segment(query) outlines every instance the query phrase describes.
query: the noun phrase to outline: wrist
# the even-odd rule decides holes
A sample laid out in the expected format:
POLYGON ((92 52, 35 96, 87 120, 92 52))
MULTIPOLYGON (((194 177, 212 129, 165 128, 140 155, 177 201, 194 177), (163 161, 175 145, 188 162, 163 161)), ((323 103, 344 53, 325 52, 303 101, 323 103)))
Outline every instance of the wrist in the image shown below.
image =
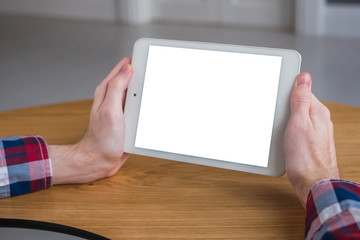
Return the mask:
POLYGON ((54 185, 61 184, 68 184, 85 183, 93 181, 102 177, 100 171, 93 166, 93 164, 88 164, 95 161, 93 156, 85 151, 84 152, 78 144, 74 144, 70 145, 49 145, 49 155, 52 161, 53 183, 54 185))
POLYGON ((300 202, 304 209, 306 209, 307 202, 310 194, 312 190, 318 186, 319 184, 328 182, 332 180, 333 179, 337 179, 341 177, 338 175, 336 176, 334 176, 334 178, 315 178, 311 181, 301 184, 297 185, 298 186, 294 185, 296 193, 297 196, 300 202))
POLYGON ((311 189, 309 185, 303 184, 305 185, 301 186, 295 187, 295 191, 298 198, 303 208, 306 209, 306 205, 308 197, 310 190, 311 189))

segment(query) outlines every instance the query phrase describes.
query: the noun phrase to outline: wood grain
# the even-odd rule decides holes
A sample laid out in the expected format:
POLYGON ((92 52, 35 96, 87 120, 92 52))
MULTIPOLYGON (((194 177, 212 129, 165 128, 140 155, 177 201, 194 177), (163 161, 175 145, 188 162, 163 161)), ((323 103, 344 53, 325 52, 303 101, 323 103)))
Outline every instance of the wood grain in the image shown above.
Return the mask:
MULTIPOLYGON (((36 193, 0 200, 0 216, 6 218, 16 218, 38 220, 68 225, 96 233, 112 239, 304 239, 304 222, 305 212, 301 207, 286 176, 275 178, 160 159, 133 155, 115 176, 89 184, 56 186, 36 193)), ((23 109, 0 113, 0 137, 19 135, 36 134, 43 136, 49 144, 65 144, 77 141, 85 131, 92 102, 88 101, 73 102, 23 109)), ((324 103, 331 111, 334 124, 337 155, 342 177, 351 180, 360 181, 360 108, 331 103, 324 103)))

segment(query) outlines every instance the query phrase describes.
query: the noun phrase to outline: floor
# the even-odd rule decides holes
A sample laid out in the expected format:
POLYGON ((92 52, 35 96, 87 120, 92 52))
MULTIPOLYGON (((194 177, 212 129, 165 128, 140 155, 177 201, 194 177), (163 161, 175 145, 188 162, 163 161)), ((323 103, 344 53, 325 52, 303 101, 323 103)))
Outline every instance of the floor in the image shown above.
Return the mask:
POLYGON ((233 27, 195 26, 183 24, 150 24, 143 26, 132 26, 117 24, 68 20, 50 19, 37 17, 6 15, 0 15, 0 111, 8 110, 38 105, 92 98, 94 90, 97 85, 120 59, 126 56, 131 56, 133 43, 140 37, 149 37, 248 45, 294 49, 301 53, 303 60, 301 70, 309 72, 313 75, 313 92, 320 100, 342 103, 360 107, 360 79, 359 75, 360 59, 360 39, 307 37, 301 37, 288 32, 280 32, 265 30, 241 29, 233 27))

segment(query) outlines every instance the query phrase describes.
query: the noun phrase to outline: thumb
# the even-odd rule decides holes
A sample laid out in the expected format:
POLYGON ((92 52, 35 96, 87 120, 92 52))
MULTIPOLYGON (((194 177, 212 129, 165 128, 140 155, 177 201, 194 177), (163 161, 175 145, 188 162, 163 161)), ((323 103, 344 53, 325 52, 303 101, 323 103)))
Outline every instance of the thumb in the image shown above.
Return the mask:
POLYGON ((117 111, 121 110, 123 107, 125 92, 127 88, 133 73, 133 69, 131 65, 129 64, 125 64, 121 69, 118 74, 113 77, 108 83, 108 85, 106 95, 104 101, 103 106, 109 108, 110 110, 117 111))
POLYGON ((291 115, 294 116, 294 115, 309 116, 309 113, 312 101, 312 94, 311 90, 312 78, 310 74, 306 72, 299 74, 291 94, 291 115))

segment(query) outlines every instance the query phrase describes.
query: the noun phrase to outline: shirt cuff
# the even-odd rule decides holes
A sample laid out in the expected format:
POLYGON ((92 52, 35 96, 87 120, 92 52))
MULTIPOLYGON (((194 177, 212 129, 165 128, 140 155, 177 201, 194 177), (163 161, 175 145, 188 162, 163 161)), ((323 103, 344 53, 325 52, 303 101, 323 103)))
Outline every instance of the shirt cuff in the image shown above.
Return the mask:
POLYGON ((326 179, 317 182, 312 187, 308 196, 306 207, 306 239, 322 239, 328 237, 333 237, 330 239, 336 239, 337 233, 341 236, 351 233, 351 229, 356 225, 357 230, 357 222, 359 222, 360 204, 360 184, 342 179, 326 179))
POLYGON ((40 136, 17 136, 15 137, 4 138, 0 139, 0 198, 15 196, 45 189, 52 186, 52 174, 51 161, 48 155, 48 147, 44 139, 40 136))

